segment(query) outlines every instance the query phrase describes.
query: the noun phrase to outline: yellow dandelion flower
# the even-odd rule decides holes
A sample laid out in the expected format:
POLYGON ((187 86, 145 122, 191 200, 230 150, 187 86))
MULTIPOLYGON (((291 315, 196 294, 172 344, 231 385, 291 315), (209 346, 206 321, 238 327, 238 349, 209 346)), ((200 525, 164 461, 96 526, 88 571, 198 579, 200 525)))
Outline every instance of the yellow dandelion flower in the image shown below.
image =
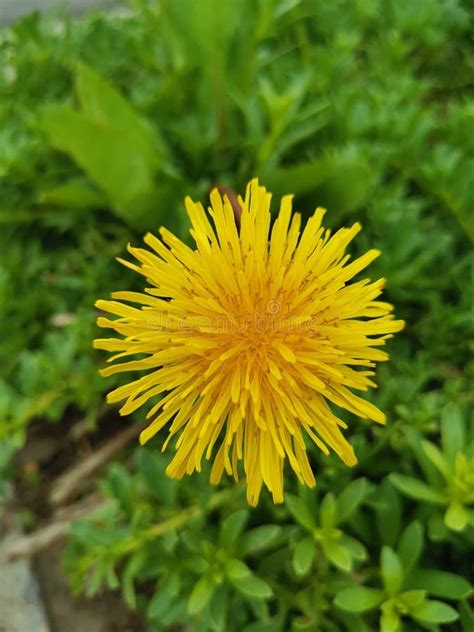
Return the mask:
POLYGON ((202 205, 186 198, 185 202, 196 247, 192 249, 163 227, 160 231, 161 240, 149 233, 143 238, 149 249, 127 247, 140 264, 120 261, 146 278, 150 287, 142 293, 123 291, 112 293, 112 301, 98 300, 96 307, 118 318, 99 317, 97 325, 115 330, 120 337, 95 340, 94 347, 116 353, 109 362, 138 354, 139 358, 111 365, 100 372, 105 376, 124 371, 143 371, 142 377, 109 393, 108 403, 125 401, 119 413, 130 414, 153 398, 161 397, 146 414, 151 423, 140 435, 142 445, 169 423, 164 450, 171 437, 177 436, 174 456, 166 471, 173 479, 201 470, 202 458, 211 459, 217 443, 210 481, 217 485, 224 471, 238 479, 239 461, 243 461, 249 503, 256 506, 263 483, 269 489, 276 503, 283 501, 283 469, 286 459, 302 484, 316 485, 305 448, 309 437, 326 455, 331 448, 349 467, 357 463, 353 448, 340 431, 348 426, 331 411, 330 402, 361 417, 383 424, 386 418, 378 408, 349 389, 365 391, 372 386, 375 362, 389 359, 380 347, 405 324, 391 315, 392 305, 378 300, 385 280, 348 282, 381 254, 373 249, 352 262, 345 249, 361 228, 358 223, 333 233, 321 226, 325 210, 319 207, 300 232, 301 215, 292 213, 292 196, 283 196, 278 216, 271 228, 270 194, 254 180, 247 187, 245 199, 237 198, 241 207, 240 230, 231 203, 216 190, 211 193, 210 220, 202 205))

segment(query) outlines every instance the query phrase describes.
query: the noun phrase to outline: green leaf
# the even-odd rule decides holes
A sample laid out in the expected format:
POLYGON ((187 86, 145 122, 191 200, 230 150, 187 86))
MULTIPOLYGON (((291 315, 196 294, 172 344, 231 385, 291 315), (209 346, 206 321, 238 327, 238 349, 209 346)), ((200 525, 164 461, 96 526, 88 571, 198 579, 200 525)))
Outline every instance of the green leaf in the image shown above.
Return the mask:
POLYGON ((243 628, 238 632, 286 632, 286 630, 284 629, 281 616, 273 617, 269 620, 264 622, 260 620, 249 624, 243 628))
POLYGON ((58 186, 44 191, 39 194, 39 203, 81 209, 105 207, 107 204, 107 198, 93 187, 89 180, 83 178, 73 178, 58 186))
POLYGON ((131 556, 124 568, 122 575, 122 593, 124 600, 131 610, 136 608, 136 598, 134 582, 136 576, 144 565, 146 561, 145 552, 143 548, 131 556))
MULTIPOLYGON (((113 567, 112 566, 107 569, 106 574, 106 583, 107 587, 111 590, 115 590, 120 587, 120 582, 113 567)), ((104 571, 106 570, 105 568, 104 571)))
POLYGON ((316 528, 316 523, 314 514, 301 498, 290 494, 285 494, 285 500, 286 504, 291 514, 296 521, 307 530, 312 531, 316 528))
POLYGON ((429 539, 435 542, 440 541, 446 540, 449 536, 449 530, 446 526, 444 522, 443 516, 438 512, 431 514, 428 523, 428 527, 429 539))
POLYGON ((384 593, 382 590, 360 586, 354 586, 342 590, 337 593, 334 602, 336 606, 344 610, 356 613, 360 613, 372 610, 376 608, 381 604, 385 597, 384 593))
POLYGON ((336 151, 326 157, 329 172, 328 176, 315 191, 315 197, 319 200, 321 205, 332 210, 340 222, 356 209, 360 207, 366 200, 374 179, 372 170, 363 156, 351 151, 336 151))
POLYGON ((147 153, 149 160, 153 163, 157 163, 158 156, 154 147, 156 139, 152 130, 146 121, 142 119, 129 102, 107 81, 89 66, 79 61, 76 70, 76 89, 83 113, 92 122, 102 126, 114 128, 133 137, 142 150, 147 153))
POLYGON ((425 453, 422 446, 422 438, 419 432, 415 429, 409 426, 407 426, 402 429, 407 441, 408 445, 415 456, 419 464, 425 478, 431 488, 437 489, 445 483, 444 479, 425 453))
POLYGON ((421 481, 412 477, 397 473, 391 473, 389 477, 390 482, 401 492, 407 496, 416 500, 420 500, 425 502, 442 505, 445 504, 442 494, 431 488, 421 481))
POLYGON ((244 578, 232 580, 233 585, 244 595, 253 599, 257 599, 257 600, 270 598, 273 594, 271 587, 264 581, 254 575, 251 575, 244 578))
POLYGON ((101 548, 110 547, 119 544, 124 537, 124 532, 116 529, 110 530, 105 530, 87 521, 75 521, 71 523, 70 532, 72 537, 84 546, 91 548, 97 547, 101 548))
POLYGON ((290 191, 295 194, 304 194, 315 190, 330 174, 330 168, 328 162, 324 159, 295 164, 290 166, 273 169, 270 173, 263 178, 265 184, 278 198, 290 191))
POLYGON ((289 192, 299 195, 311 193, 319 200, 320 204, 337 211, 339 220, 346 214, 359 206, 365 198, 370 187, 372 179, 371 171, 365 159, 359 156, 335 152, 333 154, 310 162, 304 162, 274 169, 262 178, 263 182, 277 198, 289 192))
POLYGON ((366 548, 357 540, 343 533, 339 540, 340 544, 346 548, 354 559, 358 561, 362 561, 366 560, 368 556, 366 548))
POLYGON ((449 623, 455 621, 459 618, 457 612, 450 606, 442 602, 434 600, 427 600, 415 608, 412 609, 410 613, 413 618, 426 623, 432 623, 436 624, 440 623, 449 623))
POLYGON ((363 501, 369 489, 366 478, 358 478, 360 479, 353 480, 340 494, 337 499, 336 524, 340 524, 349 518, 363 501))
POLYGON ((283 531, 282 527, 279 525, 274 524, 270 525, 263 525, 247 531, 242 536, 240 540, 239 549, 243 556, 256 553, 268 548, 270 548, 280 541, 283 531))
POLYGON ((108 196, 117 213, 134 225, 143 225, 153 203, 154 190, 154 172, 155 168, 148 155, 135 141, 133 137, 124 132, 89 121, 81 114, 65 106, 50 105, 43 113, 42 126, 52 144, 57 148, 71 155, 90 177, 108 196))
POLYGON ((219 546, 220 546, 227 550, 233 546, 242 532, 244 530, 249 518, 249 512, 246 508, 232 513, 225 518, 221 523, 219 534, 219 546))
POLYGON ((401 535, 397 549, 397 553, 402 564, 405 575, 408 575, 416 564, 422 552, 423 546, 423 529, 421 525, 418 521, 414 521, 409 524, 401 535))
POLYGON ((462 452, 465 447, 465 429, 462 414, 460 408, 455 403, 450 403, 443 408, 441 415, 441 437, 443 452, 450 463, 454 464, 457 453, 462 452))
POLYGON ((447 527, 455 531, 461 531, 467 526, 469 519, 469 511, 460 503, 456 501, 452 501, 449 505, 444 517, 444 521, 447 527))
POLYGON ((400 618, 398 613, 394 606, 392 599, 382 604, 382 611, 380 619, 380 632, 396 632, 399 628, 400 622, 400 618))
POLYGON ((293 557, 293 568, 298 575, 303 576, 309 572, 313 561, 315 550, 315 545, 312 537, 307 537, 300 541, 295 547, 293 557))
POLYGON ((421 604, 424 600, 426 596, 427 592, 426 590, 408 590, 410 591, 405 591, 399 595, 397 599, 403 603, 409 610, 421 604))
POLYGON ((401 520, 401 505, 400 496, 386 477, 374 494, 375 500, 371 500, 374 506, 376 514, 376 524, 382 543, 393 547, 398 540, 401 520))
POLYGON ((118 500, 123 511, 130 516, 133 514, 134 508, 134 495, 135 491, 133 485, 133 480, 126 468, 118 463, 113 463, 110 467, 107 474, 107 481, 114 496, 118 500))
POLYGON ((166 467, 166 462, 163 458, 163 454, 157 453, 148 447, 141 447, 135 454, 135 459, 148 491, 151 496, 162 503, 168 506, 173 506, 175 502, 178 489, 178 483, 174 480, 167 477, 165 473, 166 467))
POLYGON ((450 599, 462 599, 468 595, 471 591, 471 585, 465 578, 453 573, 434 569, 417 569, 412 573, 406 587, 423 589, 435 596, 450 599))
POLYGON ((207 605, 213 594, 215 587, 215 581, 213 577, 206 574, 201 577, 195 584, 188 600, 188 610, 191 615, 193 615, 199 612, 207 605))
POLYGON ((346 611, 340 610, 337 614, 337 620, 341 622, 345 626, 344 629, 348 632, 372 632, 371 628, 369 627, 360 615, 346 611))
POLYGON ((393 597, 399 593, 404 579, 402 564, 397 554, 388 546, 383 546, 381 554, 381 570, 383 582, 386 590, 389 595, 393 597))
POLYGON ((474 629, 474 612, 473 610, 467 601, 461 601, 459 604, 459 610, 460 622, 462 626, 462 632, 472 632, 474 629))
POLYGON ((433 464, 443 476, 448 482, 452 476, 449 466, 439 448, 431 442, 422 439, 422 446, 425 453, 430 460, 433 464))
POLYGON ((352 569, 352 564, 353 560, 350 551, 343 545, 332 539, 326 538, 321 541, 321 545, 326 556, 336 567, 346 572, 350 572, 352 569))
POLYGON ((173 573, 160 582, 155 592, 148 605, 147 612, 148 617, 160 619, 163 614, 170 609, 171 604, 180 591, 181 582, 178 574, 173 573))
POLYGON ((209 606, 209 622, 214 632, 226 632, 226 628, 229 597, 226 586, 219 586, 216 591, 215 591, 209 606))
POLYGON ((243 579, 252 575, 252 574, 249 568, 245 563, 238 559, 230 558, 225 563, 225 569, 227 577, 231 580, 236 580, 243 579))
POLYGON ((320 524, 323 529, 328 529, 332 528, 335 524, 336 520, 336 513, 337 509, 335 496, 330 492, 326 494, 321 503, 320 510, 320 524))

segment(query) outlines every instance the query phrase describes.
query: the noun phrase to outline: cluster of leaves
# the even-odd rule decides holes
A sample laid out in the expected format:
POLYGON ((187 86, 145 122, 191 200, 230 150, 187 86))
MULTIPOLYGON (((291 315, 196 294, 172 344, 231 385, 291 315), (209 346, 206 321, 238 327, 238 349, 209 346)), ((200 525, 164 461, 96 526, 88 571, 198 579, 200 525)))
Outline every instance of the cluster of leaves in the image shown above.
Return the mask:
POLYGON ((61 422, 67 408, 77 410, 94 427, 101 415, 104 386, 97 375, 98 359, 89 346, 94 334, 94 299, 141 282, 112 262, 128 243, 162 224, 188 238, 182 199, 186 193, 202 201, 215 183, 239 191, 255 175, 276 194, 295 192, 297 207, 310 212, 316 204, 327 206, 330 227, 361 219, 365 229, 356 248, 380 247, 384 254, 371 273, 388 278, 388 298, 409 325, 391 349, 392 361, 379 370, 376 401, 390 419, 387 430, 351 424, 359 465, 354 471, 342 470, 335 459, 312 455, 319 476, 317 493, 293 489, 284 506, 246 511, 240 487, 213 490, 204 475, 176 484, 166 480, 158 447, 138 451, 128 467, 113 465, 102 485, 111 503, 95 520, 75 525, 67 560, 76 589, 93 593, 104 585, 121 588, 128 604, 147 613, 152 630, 189 622, 195 630, 367 630, 434 629, 446 622, 470 632, 473 626, 466 579, 472 573, 467 554, 474 541, 472 420, 466 419, 473 400, 471 249, 474 164, 471 129, 474 113, 469 7, 460 0, 336 0, 326 3, 309 0, 131 0, 128 11, 86 14, 74 22, 60 14, 43 17, 33 14, 0 31, 0 310, 0 474, 23 443, 32 419, 61 422))
MULTIPOLYGON (((151 447, 135 451, 132 473, 122 465, 112 464, 101 486, 108 503, 92 519, 74 524, 65 559, 75 590, 95 594, 100 587, 120 588, 127 604, 146 613, 150 631, 166 630, 174 623, 202 632, 315 630, 328 631, 368 632, 379 627, 382 632, 425 629, 438 631, 439 625, 453 622, 465 632, 472 630, 474 613, 468 603, 473 588, 463 575, 470 576, 469 560, 462 556, 474 545, 474 509, 470 509, 474 483, 466 468, 459 476, 455 502, 464 507, 467 517, 466 525, 448 519, 445 529, 439 527, 440 516, 431 513, 430 502, 453 502, 417 480, 395 472, 375 481, 357 475, 348 483, 347 472, 334 459, 329 473, 315 491, 302 488, 288 494, 282 507, 265 503, 256 511, 247 509, 242 484, 232 484, 216 492, 198 480, 173 481, 165 478, 166 457, 151 447), (396 488, 417 497, 417 503, 404 502, 396 488), (323 493, 319 489, 341 490, 323 493)), ((459 435, 466 441, 458 446, 452 432, 437 453, 441 462, 453 460, 474 465, 474 435, 468 430, 459 410, 451 406, 450 415, 457 415, 459 435)), ((407 441, 404 449, 417 451, 421 437, 417 434, 414 441, 407 441)))

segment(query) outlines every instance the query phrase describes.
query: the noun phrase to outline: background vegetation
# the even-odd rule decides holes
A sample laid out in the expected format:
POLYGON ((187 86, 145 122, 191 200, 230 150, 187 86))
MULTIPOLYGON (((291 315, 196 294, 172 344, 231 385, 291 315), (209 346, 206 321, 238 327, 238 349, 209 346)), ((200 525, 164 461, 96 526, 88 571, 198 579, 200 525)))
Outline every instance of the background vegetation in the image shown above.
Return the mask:
MULTIPOLYGON (((229 483, 212 489, 205 474, 177 483, 165 479, 160 437, 147 447, 125 450, 97 484, 110 501, 93 518, 73 524, 65 561, 75 590, 93 594, 104 586, 120 589, 128 605, 145 613, 150 632, 171 630, 176 624, 194 632, 335 631, 473 630, 474 616, 470 604, 474 534, 474 430, 472 422, 472 236, 474 110, 472 29, 468 2, 453 0, 219 0, 135 0, 118 12, 89 14, 72 21, 61 15, 29 16, 0 32, 0 305, 0 461, 1 481, 21 477, 14 458, 34 428, 66 428, 71 418, 83 418, 91 436, 113 424, 104 414, 104 390, 113 388, 96 374, 103 359, 90 348, 96 333, 93 301, 117 289, 140 288, 140 280, 114 262, 129 241, 138 243, 146 230, 156 231, 162 224, 188 238, 182 199, 186 193, 203 201, 215 183, 239 191, 255 175, 276 194, 295 192, 296 206, 308 215, 316 205, 328 206, 327 222, 332 228, 360 219, 365 229, 355 248, 380 247, 384 254, 370 272, 388 279, 387 298, 407 322, 406 330, 390 345, 391 362, 379 370, 376 403, 388 413, 388 428, 380 429, 346 415, 360 463, 350 471, 335 458, 311 453, 319 484, 315 491, 304 490, 288 479, 286 504, 274 507, 266 496, 255 511, 247 509, 242 486, 229 483)), ((41 471, 25 484, 36 486, 48 474, 41 471)), ((141 413, 120 423, 139 422, 141 413)))

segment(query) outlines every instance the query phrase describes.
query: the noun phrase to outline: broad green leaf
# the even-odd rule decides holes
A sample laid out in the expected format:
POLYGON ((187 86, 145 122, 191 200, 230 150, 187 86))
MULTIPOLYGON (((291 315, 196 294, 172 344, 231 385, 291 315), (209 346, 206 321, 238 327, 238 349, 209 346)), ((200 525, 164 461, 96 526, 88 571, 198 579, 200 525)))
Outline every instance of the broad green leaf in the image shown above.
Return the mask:
POLYGON ((256 553, 271 547, 280 541, 283 531, 282 527, 273 523, 272 525, 263 525, 247 531, 240 538, 239 549, 243 556, 256 553))
POLYGON ((306 575, 310 569, 313 561, 315 550, 315 544, 312 537, 306 537, 295 546, 293 557, 293 566, 296 573, 301 576, 306 575))
POLYGON ((470 593, 472 588, 469 582, 465 578, 450 572, 434 569, 417 569, 412 574, 407 583, 407 587, 424 589, 432 595, 439 597, 458 600, 464 598, 470 593))
POLYGON ((336 524, 341 523, 350 517, 364 499, 369 489, 366 478, 360 478, 350 482, 337 498, 337 511, 336 524))
POLYGON ((155 168, 148 155, 135 141, 133 137, 124 132, 89 121, 81 114, 65 106, 50 105, 43 114, 43 127, 51 143, 57 148, 71 155, 92 179, 108 196, 116 212, 132 224, 139 226, 144 224, 152 206, 155 193, 154 176, 155 168))
POLYGON ((444 521, 447 527, 455 531, 461 531, 467 526, 469 519, 469 511, 460 503, 456 501, 452 501, 449 505, 444 517, 444 521))
POLYGON ((383 582, 386 590, 389 595, 393 597, 399 593, 404 579, 402 564, 397 554, 388 546, 383 546, 381 554, 381 570, 383 582))
POLYGON ((190 595, 188 602, 188 610, 191 615, 198 613, 207 605, 213 594, 215 587, 215 581, 213 577, 207 574, 205 574, 196 582, 190 595))
POLYGON ((373 172, 364 157, 360 155, 337 151, 329 155, 324 159, 327 161, 329 173, 327 178, 323 180, 314 193, 320 204, 328 209, 332 209, 338 222, 342 221, 365 202, 373 182, 373 172))
POLYGON ((234 586, 244 595, 253 599, 269 599, 273 594, 271 587, 264 581, 254 575, 251 575, 244 578, 235 579, 231 580, 234 586))
POLYGON ((304 194, 315 190, 319 184, 329 177, 330 171, 330 167, 328 163, 325 159, 315 160, 316 161, 295 164, 290 166, 273 169, 270 173, 263 178, 264 184, 270 190, 278 197, 285 195, 290 191, 295 194, 304 194))
POLYGON ((423 547, 423 529, 421 525, 418 521, 413 521, 405 529, 400 538, 397 549, 397 553, 402 564, 406 577, 415 566, 421 554, 423 547))
POLYGON ((381 604, 385 597, 382 590, 360 586, 354 586, 342 590, 337 593, 334 602, 336 606, 344 610, 356 613, 360 613, 372 610, 376 608, 381 604))
POLYGON ((412 609, 410 613, 412 617, 422 622, 438 624, 446 623, 450 623, 457 620, 459 617, 457 612, 450 606, 442 602, 434 600, 426 600, 417 607, 412 609))
POLYGON ((441 493, 429 487, 424 482, 412 477, 397 473, 393 473, 389 475, 390 482, 402 493, 413 499, 435 504, 443 505, 445 502, 441 493))
POLYGON ((329 492, 323 499, 320 506, 320 524, 323 529, 327 529, 331 528, 335 525, 336 519, 336 510, 337 512, 336 500, 333 493, 329 492))
POLYGON ((285 494, 285 500, 286 504, 291 514, 296 521, 307 530, 312 531, 316 528, 315 516, 306 503, 300 498, 290 494, 285 494))
POLYGON ((314 193, 320 204, 329 207, 338 213, 338 219, 359 206, 366 196, 372 180, 370 169, 363 157, 347 155, 336 153, 310 162, 299 163, 288 166, 276 168, 262 177, 263 182, 277 198, 289 192, 299 195, 314 193))
MULTIPOLYGON (((147 153, 149 160, 156 165, 158 161, 158 156, 154 147, 156 139, 152 130, 146 121, 142 119, 129 102, 107 81, 89 66, 79 61, 76 70, 76 89, 82 110, 88 120, 102 126, 114 128, 127 134, 134 139, 143 151, 147 153)), ((161 143, 161 149, 163 149, 163 143, 161 143)))
POLYGON ((350 572, 352 569, 352 556, 349 550, 342 544, 334 540, 326 538, 321 541, 321 545, 326 556, 336 567, 346 572, 350 572))

